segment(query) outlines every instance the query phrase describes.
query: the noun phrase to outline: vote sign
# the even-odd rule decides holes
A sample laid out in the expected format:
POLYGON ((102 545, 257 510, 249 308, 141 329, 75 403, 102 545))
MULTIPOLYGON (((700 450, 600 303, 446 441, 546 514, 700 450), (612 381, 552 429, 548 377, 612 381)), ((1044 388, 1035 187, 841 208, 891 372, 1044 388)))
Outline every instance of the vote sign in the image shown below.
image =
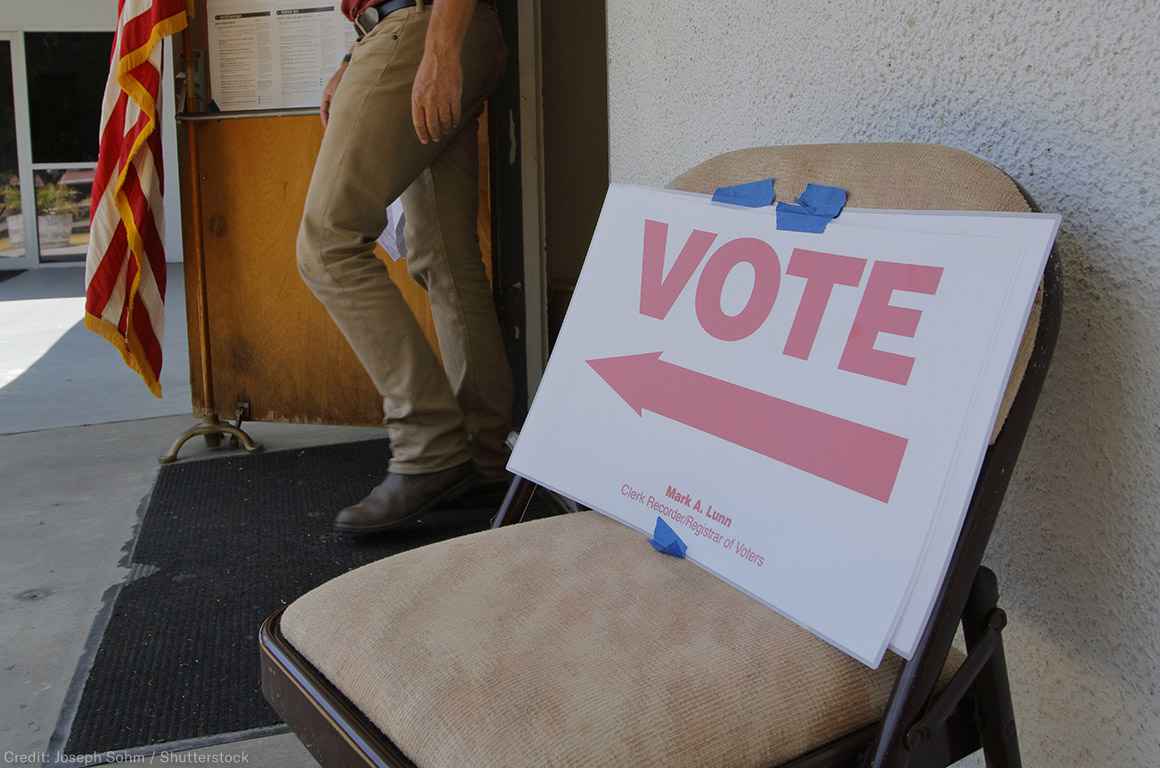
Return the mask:
POLYGON ((746 209, 711 203, 704 196, 615 185, 610 189, 565 321, 508 468, 646 533, 662 518, 685 540, 688 558, 873 667, 890 644, 907 655, 927 618, 964 512, 1058 219, 1050 216, 975 216, 847 211, 820 235, 777 230, 771 209, 746 209))

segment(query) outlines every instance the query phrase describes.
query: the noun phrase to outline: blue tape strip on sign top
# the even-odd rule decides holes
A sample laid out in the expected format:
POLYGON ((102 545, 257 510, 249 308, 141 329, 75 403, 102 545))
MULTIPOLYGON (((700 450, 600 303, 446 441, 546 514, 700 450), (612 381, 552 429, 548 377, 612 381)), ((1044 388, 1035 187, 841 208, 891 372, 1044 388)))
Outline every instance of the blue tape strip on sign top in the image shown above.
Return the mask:
POLYGON ((649 542, 656 551, 679 558, 684 558, 687 550, 686 544, 679 536, 662 518, 658 516, 653 535, 649 542))
POLYGON ((794 204, 778 202, 775 212, 777 230, 794 231, 813 233, 823 233, 828 223, 839 215, 847 202, 848 196, 847 191, 841 188, 810 183, 794 204))
POLYGON ((848 196, 846 191, 842 188, 809 183, 797 200, 797 204, 809 209, 811 213, 828 216, 833 219, 838 216, 844 207, 848 196))
POLYGON ((774 201, 774 181, 771 177, 761 180, 728 186, 717 187, 712 197, 712 201, 747 207, 763 207, 772 205, 774 201))

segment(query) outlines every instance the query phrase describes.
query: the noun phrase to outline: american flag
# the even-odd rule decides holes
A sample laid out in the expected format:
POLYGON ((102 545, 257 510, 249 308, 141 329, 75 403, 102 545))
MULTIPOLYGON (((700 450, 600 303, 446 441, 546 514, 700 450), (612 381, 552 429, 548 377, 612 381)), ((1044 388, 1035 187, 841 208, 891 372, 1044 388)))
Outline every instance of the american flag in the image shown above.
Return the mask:
POLYGON ((121 353, 127 365, 137 372, 155 396, 160 397, 166 271, 164 247, 163 166, 159 126, 162 66, 162 39, 187 27, 187 0, 119 0, 116 31, 102 109, 98 163, 92 193, 91 233, 86 266, 86 326, 112 343, 121 353))

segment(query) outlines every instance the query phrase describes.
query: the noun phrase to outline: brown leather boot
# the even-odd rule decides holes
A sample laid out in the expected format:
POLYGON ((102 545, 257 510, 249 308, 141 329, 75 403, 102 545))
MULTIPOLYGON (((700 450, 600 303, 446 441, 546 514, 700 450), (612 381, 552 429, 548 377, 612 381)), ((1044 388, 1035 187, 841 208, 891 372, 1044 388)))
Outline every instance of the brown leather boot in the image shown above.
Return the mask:
POLYGON ((448 469, 425 474, 398 474, 388 472, 385 480, 373 489, 369 495, 361 501, 340 511, 334 520, 334 528, 341 533, 352 535, 405 531, 423 525, 425 516, 442 503, 454 499, 478 484, 478 476, 471 461, 448 469))

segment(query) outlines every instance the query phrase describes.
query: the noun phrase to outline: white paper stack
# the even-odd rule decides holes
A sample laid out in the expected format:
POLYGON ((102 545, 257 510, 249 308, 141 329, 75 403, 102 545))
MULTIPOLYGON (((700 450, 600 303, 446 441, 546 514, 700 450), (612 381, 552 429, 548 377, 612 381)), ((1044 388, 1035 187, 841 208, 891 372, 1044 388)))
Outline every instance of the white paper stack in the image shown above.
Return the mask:
POLYGON ((685 541, 689 559, 871 666, 878 666, 888 645, 905 657, 913 652, 949 562, 1039 281, 1059 223, 1057 215, 846 211, 821 235, 777 230, 772 210, 713 204, 704 196, 627 186, 611 187, 568 313, 509 467, 513 471, 648 534, 661 519, 685 541))

